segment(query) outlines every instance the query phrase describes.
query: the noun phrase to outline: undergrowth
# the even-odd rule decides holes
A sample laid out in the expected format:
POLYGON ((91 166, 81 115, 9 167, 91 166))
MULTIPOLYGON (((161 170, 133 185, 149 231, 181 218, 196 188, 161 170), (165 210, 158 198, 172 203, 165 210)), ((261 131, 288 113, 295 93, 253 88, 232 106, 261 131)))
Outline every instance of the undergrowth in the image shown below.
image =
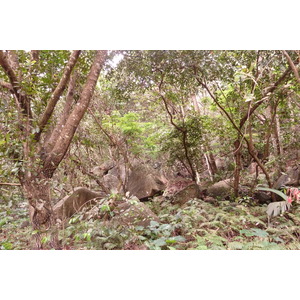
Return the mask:
MULTIPOLYGON (((149 227, 135 226, 111 226, 108 221, 94 220, 83 220, 78 214, 72 218, 64 229, 60 231, 60 237, 63 249, 121 249, 182 250, 186 249, 193 250, 261 250, 300 249, 300 209, 298 205, 293 206, 292 210, 272 219, 272 225, 268 227, 266 211, 266 206, 250 206, 227 201, 220 201, 216 204, 212 204, 199 199, 192 199, 183 206, 173 205, 165 201, 162 206, 155 201, 146 203, 160 218, 160 223, 152 221, 149 227)), ((19 249, 30 249, 32 246, 31 242, 32 230, 29 224, 27 206, 24 202, 6 202, 0 204, 0 249, 4 250, 19 249)))

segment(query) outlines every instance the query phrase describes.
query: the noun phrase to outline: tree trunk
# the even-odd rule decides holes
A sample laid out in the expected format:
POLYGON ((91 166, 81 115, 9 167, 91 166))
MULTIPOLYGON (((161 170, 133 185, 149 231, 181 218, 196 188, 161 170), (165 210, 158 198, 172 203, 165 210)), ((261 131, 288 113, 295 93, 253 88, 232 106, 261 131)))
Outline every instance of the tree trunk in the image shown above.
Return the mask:
POLYGON ((240 177, 240 173, 242 169, 241 149, 242 147, 241 143, 241 139, 237 139, 234 143, 235 150, 234 151, 235 164, 234 177, 234 196, 237 197, 239 196, 239 187, 240 177))
POLYGON ((44 247, 48 247, 56 249, 60 248, 58 240, 58 229, 55 222, 53 212, 53 206, 51 200, 51 184, 50 179, 45 177, 40 169, 37 175, 32 175, 37 173, 35 172, 28 172, 21 180, 22 187, 29 204, 29 214, 32 225, 34 232, 33 236, 35 240, 37 250, 38 249, 43 249, 44 247))

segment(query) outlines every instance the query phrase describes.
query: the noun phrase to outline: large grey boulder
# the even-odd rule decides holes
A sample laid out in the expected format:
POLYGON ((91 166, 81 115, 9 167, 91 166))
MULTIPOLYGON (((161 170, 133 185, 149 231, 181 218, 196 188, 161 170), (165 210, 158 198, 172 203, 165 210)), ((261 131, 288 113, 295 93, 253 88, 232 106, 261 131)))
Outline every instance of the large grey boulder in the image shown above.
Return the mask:
POLYGON ((200 197, 200 187, 194 182, 190 180, 184 179, 177 179, 169 182, 167 187, 163 194, 164 197, 171 200, 171 203, 176 204, 182 205, 184 204, 191 199, 200 197))
POLYGON ((91 172, 92 173, 97 176, 101 176, 101 177, 108 173, 109 171, 110 170, 115 167, 115 163, 112 161, 108 161, 103 163, 99 166, 97 166, 92 169, 91 172))
POLYGON ((76 213, 80 211, 85 207, 89 205, 95 204, 97 198, 99 199, 105 197, 104 193, 101 193, 95 192, 83 187, 77 187, 71 195, 68 195, 55 204, 53 208, 55 218, 64 221, 69 218, 76 213))
POLYGON ((136 198, 141 199, 153 196, 159 192, 165 189, 165 185, 166 179, 161 175, 153 168, 149 166, 145 165, 135 165, 131 170, 129 174, 128 181, 126 186, 126 190, 132 195, 138 197, 136 198))
POLYGON ((181 190, 177 192, 173 195, 170 197, 171 203, 176 204, 182 205, 189 201, 191 199, 200 197, 200 189, 198 185, 194 183, 185 187, 181 190))
POLYGON ((232 184, 230 179, 226 179, 216 183, 207 188, 207 195, 215 198, 220 197, 224 198, 228 196, 232 193, 232 184))
POLYGON ((286 173, 287 174, 282 174, 274 184, 273 187, 274 189, 278 189, 283 186, 299 186, 300 184, 300 166, 297 166, 289 168, 288 169, 286 173))
POLYGON ((109 223, 114 226, 121 226, 119 225, 127 226, 131 225, 136 226, 141 226, 145 227, 149 226, 151 221, 160 222, 159 218, 152 212, 150 208, 143 203, 139 201, 139 199, 132 197, 132 198, 114 208, 113 212, 114 216, 111 219, 109 223))
POLYGON ((125 186, 125 192, 129 192, 130 196, 135 196, 139 199, 147 198, 153 196, 157 193, 165 189, 165 184, 167 181, 161 173, 156 169, 148 165, 144 164, 139 164, 135 162, 135 165, 130 168, 126 167, 122 164, 114 166, 108 163, 108 167, 112 166, 112 168, 108 170, 105 164, 104 167, 99 167, 99 169, 94 168, 93 172, 99 174, 100 177, 102 177, 102 182, 106 188, 113 192, 119 193, 123 191, 123 187, 125 186))

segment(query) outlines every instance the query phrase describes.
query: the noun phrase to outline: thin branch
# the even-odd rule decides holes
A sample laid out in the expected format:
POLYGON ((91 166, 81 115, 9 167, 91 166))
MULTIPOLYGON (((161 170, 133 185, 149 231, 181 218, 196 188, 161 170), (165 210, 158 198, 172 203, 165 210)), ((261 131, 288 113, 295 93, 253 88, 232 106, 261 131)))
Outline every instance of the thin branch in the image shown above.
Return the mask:
POLYGON ((30 106, 30 102, 29 98, 22 89, 19 81, 17 75, 9 62, 7 54, 4 51, 0 50, 0 64, 8 77, 13 89, 14 95, 15 93, 16 98, 19 103, 22 110, 22 113, 27 116, 31 119, 32 115, 30 106))
POLYGON ((92 116, 94 120, 100 129, 107 137, 113 146, 118 147, 118 145, 105 129, 103 127, 92 111, 89 107, 88 110, 88 111, 92 116))
POLYGON ((291 68, 290 67, 286 69, 286 70, 282 75, 274 84, 267 88, 262 96, 262 99, 258 101, 254 104, 249 112, 250 113, 245 114, 245 115, 240 121, 240 125, 239 123, 240 128, 242 128, 246 121, 263 102, 270 97, 270 96, 282 82, 290 73, 291 72, 291 68))
MULTIPOLYGON (((169 109, 168 105, 167 100, 161 91, 163 83, 164 75, 161 70, 161 76, 162 74, 161 80, 159 84, 159 92, 160 96, 162 99, 167 112, 170 118, 170 121, 173 126, 182 134, 182 141, 185 153, 185 156, 187 160, 190 167, 190 171, 189 172, 191 175, 194 181, 196 181, 196 173, 194 169, 193 165, 188 152, 187 137, 187 132, 186 128, 178 126, 175 122, 174 124, 173 116, 169 109)), ((184 124, 184 120, 183 118, 183 122, 184 124)))
POLYGON ((11 93, 14 93, 13 86, 9 83, 4 81, 0 81, 0 86, 4 88, 9 89, 11 93))
MULTIPOLYGON (((220 104, 216 98, 211 92, 207 85, 204 83, 196 76, 196 80, 206 89, 214 101, 217 105, 226 115, 229 120, 232 124, 233 126, 238 132, 242 138, 246 141, 248 149, 249 154, 250 154, 259 166, 265 175, 269 186, 270 188, 272 185, 270 178, 265 168, 251 147, 251 145, 249 141, 245 136, 241 130, 243 126, 238 127, 230 116, 224 108, 220 104)), ((248 109, 246 117, 247 121, 250 117, 250 113, 252 110, 248 109)), ((240 147, 242 143, 240 143, 238 147, 240 147)), ((237 149, 235 152, 239 150, 237 149)))
POLYGON ((287 52, 287 51, 284 50, 282 51, 286 58, 287 58, 290 68, 292 69, 295 76, 299 84, 300 84, 300 78, 299 73, 296 67, 291 58, 287 52))

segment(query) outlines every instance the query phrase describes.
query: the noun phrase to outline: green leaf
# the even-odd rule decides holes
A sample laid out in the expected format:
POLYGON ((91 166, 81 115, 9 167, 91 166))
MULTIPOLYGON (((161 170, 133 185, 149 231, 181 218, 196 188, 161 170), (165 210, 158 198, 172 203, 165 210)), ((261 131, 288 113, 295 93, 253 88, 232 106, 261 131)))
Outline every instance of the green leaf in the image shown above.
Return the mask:
POLYGON ((230 242, 228 245, 228 249, 235 250, 239 250, 243 249, 243 245, 244 247, 243 243, 242 243, 235 241, 234 242, 230 242))
POLYGON ((255 189, 258 190, 272 192, 278 195, 283 198, 283 199, 287 201, 287 197, 288 198, 285 194, 278 190, 270 188, 258 187, 255 189))
POLYGON ((184 237, 180 236, 174 236, 176 237, 171 237, 167 239, 166 238, 166 243, 169 244, 174 244, 178 242, 185 242, 186 240, 184 237))
POLYGON ((154 245, 159 247, 167 245, 166 244, 165 238, 160 238, 153 241, 153 243, 154 245))
POLYGON ((3 244, 2 242, 2 247, 0 248, 3 248, 5 250, 12 250, 13 249, 13 245, 12 244, 8 242, 4 242, 3 244))
POLYGON ((1 219, 0 222, 0 227, 1 227, 7 223, 7 218, 3 218, 5 219, 1 219))
POLYGON ((159 223, 155 221, 150 221, 150 226, 148 227, 159 227, 159 223))
POLYGON ((103 212, 107 212, 110 211, 110 206, 108 205, 102 205, 101 208, 102 213, 103 212))
POLYGON ((135 226, 135 229, 138 231, 143 231, 145 229, 144 226, 135 226))
POLYGON ((49 240, 50 239, 46 236, 44 236, 41 241, 42 244, 44 244, 48 242, 49 240))
POLYGON ((258 228, 253 228, 249 230, 246 229, 240 230, 240 233, 243 234, 248 237, 256 236, 259 237, 267 237, 269 234, 265 231, 258 228))

